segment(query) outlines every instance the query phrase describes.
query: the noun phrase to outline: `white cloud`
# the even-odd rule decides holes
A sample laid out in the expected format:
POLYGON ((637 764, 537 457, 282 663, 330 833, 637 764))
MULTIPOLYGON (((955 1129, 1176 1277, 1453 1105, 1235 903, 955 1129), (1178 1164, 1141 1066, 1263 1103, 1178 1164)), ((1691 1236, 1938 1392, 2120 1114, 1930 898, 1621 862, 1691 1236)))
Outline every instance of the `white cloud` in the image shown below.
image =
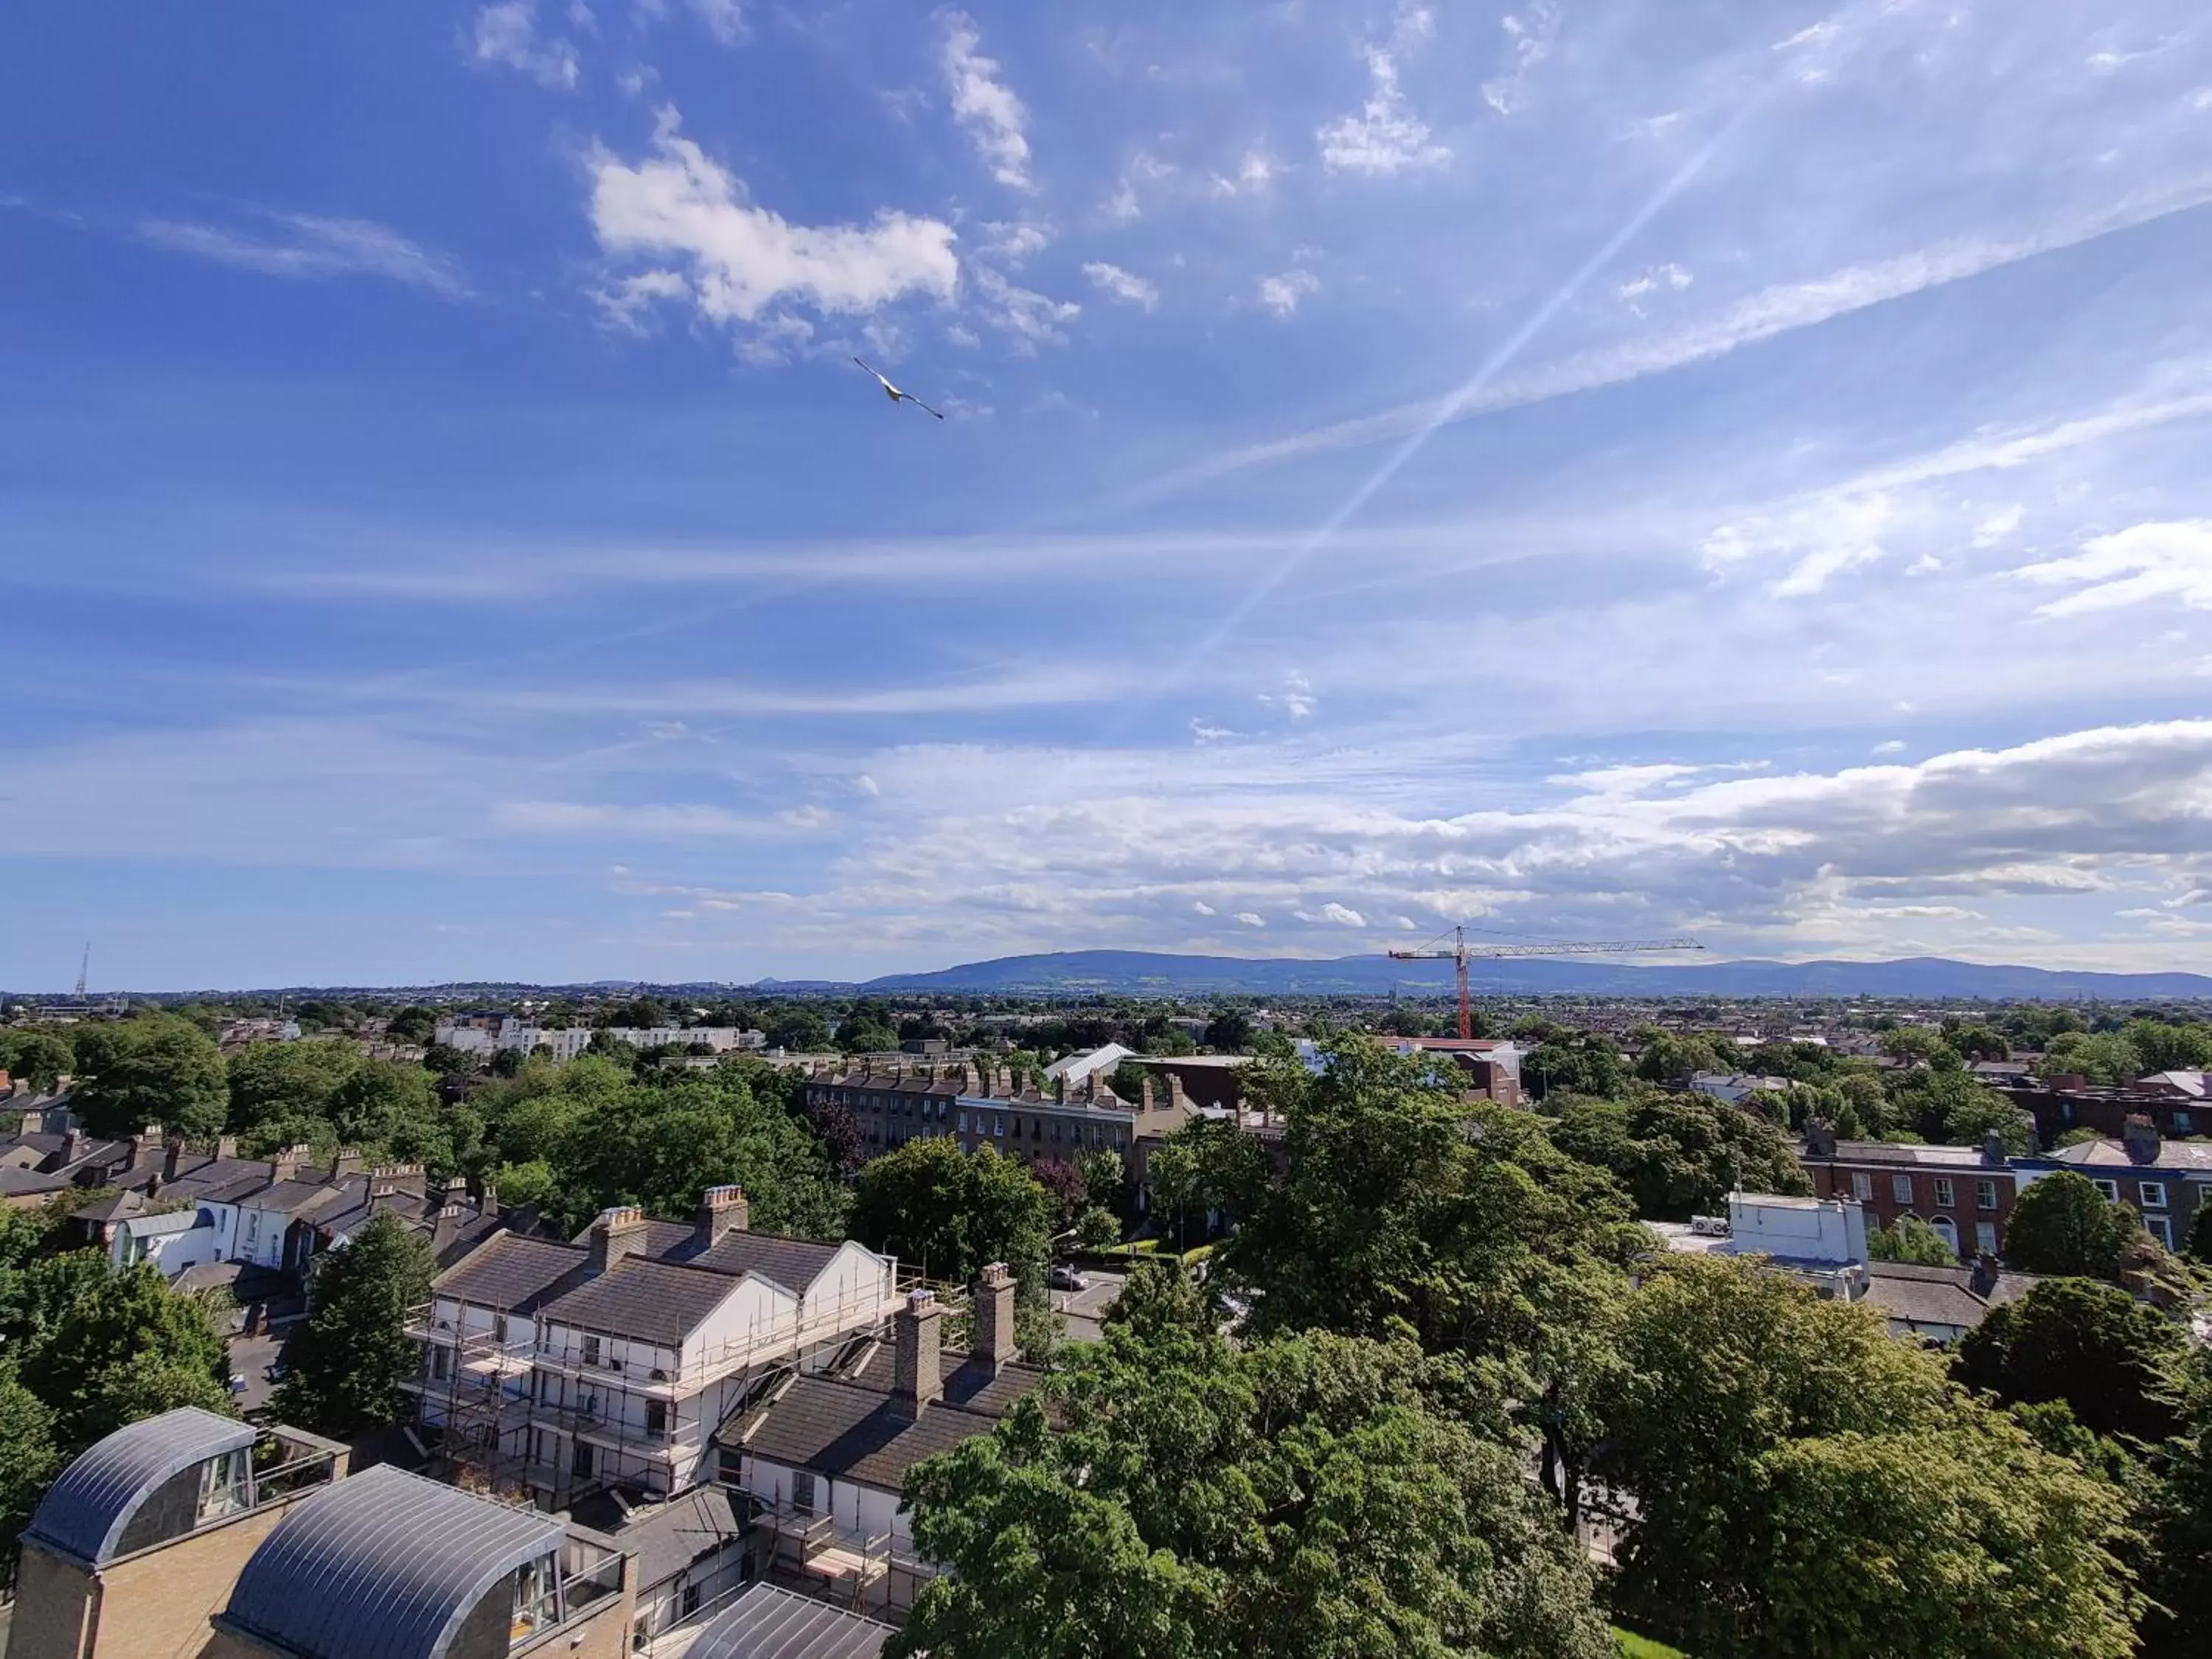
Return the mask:
POLYGON ((1875 745, 1871 752, 1876 755, 1888 755, 1904 752, 1908 746, 1902 739, 1889 739, 1875 745))
POLYGON ((1201 900, 1194 901, 1192 908, 1196 914, 1203 916, 1211 917, 1218 914, 1214 907, 1201 900))
POLYGON ((1043 344, 1065 344, 1067 339, 1060 326, 1081 314, 1079 304, 1055 301, 1038 293, 1013 285, 999 271, 979 264, 971 268, 975 295, 981 319, 1012 336, 1017 349, 1027 355, 1043 344))
POLYGON ((1319 128, 1315 134, 1325 169, 1387 177, 1405 170, 1437 167, 1450 161, 1450 150, 1431 141, 1429 127, 1414 114, 1399 84, 1399 60, 1431 31, 1431 21, 1425 9, 1402 10, 1388 45, 1369 46, 1364 52, 1370 79, 1370 92, 1358 114, 1344 116, 1319 128))
POLYGON ((1249 910, 1237 913, 1234 920, 1241 925, 1254 928, 1263 928, 1267 925, 1262 916, 1249 910))
POLYGON ((1261 277, 1256 285, 1259 303, 1279 318, 1287 318, 1294 314, 1303 299, 1319 291, 1322 286, 1320 279, 1311 272, 1303 270, 1293 270, 1261 277))
POLYGON ((981 252, 1008 264, 1018 265, 1044 249, 1053 240, 1053 227, 1037 221, 989 222, 981 227, 984 238, 981 243, 981 252))
MULTIPOLYGON (((1561 359, 1518 374, 1498 377, 1463 398, 1454 396, 1447 420, 1454 422, 1628 382, 1724 356, 1739 349, 1884 303, 2212 203, 2212 175, 2193 176, 2125 197, 2106 209, 2023 231, 1959 239, 1874 263, 1844 267, 1820 278, 1767 287, 1702 319, 1561 359)), ((1426 428, 1438 414, 1439 399, 1432 396, 1374 414, 1311 428, 1231 451, 1167 476, 1156 488, 1176 488, 1315 452, 1392 441, 1426 428)), ((2162 417, 2132 410, 2113 414, 2121 426, 2205 409, 2212 400, 2199 394, 2162 417)), ((1978 442, 1978 466, 2014 464, 1978 442)))
POLYGON ((629 276, 594 291, 592 296, 609 324, 627 332, 641 334, 647 331, 648 314, 657 303, 689 296, 690 283, 680 272, 659 269, 629 276))
POLYGON ((1644 301, 1662 290, 1680 292, 1690 287, 1694 280, 1692 273, 1678 264, 1668 263, 1650 268, 1636 278, 1618 286, 1614 295, 1638 316, 1644 314, 1644 301))
POLYGON ((354 275, 372 276, 422 289, 448 300, 465 299, 469 292, 453 261, 380 224, 362 219, 264 212, 252 231, 195 222, 150 218, 139 222, 136 234, 148 243, 240 269, 285 278, 320 280, 354 275))
POLYGON ((611 252, 675 256, 689 262, 690 295, 702 314, 716 321, 752 323, 780 300, 799 301, 828 313, 865 313, 912 293, 951 298, 959 274, 952 228, 939 221, 884 209, 869 225, 798 226, 748 200, 743 184, 678 133, 677 112, 663 109, 653 140, 658 155, 633 167, 600 149, 591 157, 592 224, 601 246, 611 252))
POLYGON ((854 787, 861 793, 872 798, 879 797, 881 793, 880 786, 870 774, 861 773, 854 778, 854 787))
POLYGON ((1793 562, 1787 574, 1770 583, 1769 594, 1775 599, 1801 598, 1820 592, 1835 575, 1880 560, 1886 554, 1881 534, 1892 516, 1892 501, 1883 493, 1857 494, 1839 490, 1822 493, 1802 505, 1717 527, 1700 544, 1701 560, 1706 569, 1723 574, 1752 557, 1788 557, 1793 562))
POLYGON ((1234 178, 1217 173, 1212 176, 1208 188, 1214 196, 1224 198, 1262 194, 1270 187, 1279 167, 1279 163, 1264 149, 1254 149, 1243 154, 1234 178))
POLYGON ((1257 694, 1257 700, 1265 706, 1280 706, 1293 720, 1302 720, 1310 717, 1317 706, 1310 682, 1303 673, 1293 672, 1285 676, 1285 690, 1279 695, 1264 693, 1257 694))
POLYGON ((1550 56, 1559 28, 1556 8, 1547 0, 1539 0, 1519 14, 1508 15, 1500 22, 1507 40, 1505 68, 1499 76, 1484 83, 1480 90, 1486 104, 1500 115, 1510 115, 1522 106, 1524 85, 1535 70, 1550 56))
POLYGON ((1208 723, 1200 718, 1194 717, 1189 723, 1194 739, 1202 744, 1235 738, 1240 735, 1237 731, 1208 723))
POLYGON ((740 0, 689 0, 691 8, 715 39, 726 45, 736 44, 744 39, 746 32, 740 0))
POLYGON ((2212 610, 2212 519, 2145 523, 2086 541, 2078 555, 2026 566, 2012 573, 2019 580, 2041 586, 2075 586, 2077 591, 2039 606, 2036 615, 2054 619, 2156 600, 2196 610, 2212 610))
POLYGON ((1102 211, 1106 218, 1114 222, 1123 223, 1132 222, 1141 216, 1142 209, 1133 181, 1125 176, 1118 181, 1115 190, 1103 206, 1102 211))
POLYGON ((2022 507, 2015 504, 1985 518, 1974 527, 1971 542, 1976 549, 1987 549, 2009 538, 2019 529, 2024 516, 2022 507))
POLYGON ((1367 926, 1365 919, 1359 912, 1337 902, 1330 902, 1322 907, 1321 915, 1322 919, 1334 924, 1355 927, 1364 927, 1367 926))
POLYGON ((471 41, 473 54, 477 62, 498 64, 520 71, 550 89, 571 90, 579 83, 580 68, 574 46, 565 39, 541 37, 536 28, 535 0, 502 0, 482 8, 477 14, 471 41))
POLYGON ((1089 262, 1083 266, 1084 272, 1093 284, 1117 301, 1138 307, 1148 312, 1155 308, 1160 296, 1157 285, 1113 264, 1103 262, 1089 262))
POLYGON ((963 13, 954 11, 943 14, 945 33, 939 58, 957 121, 968 134, 979 155, 999 182, 1025 191, 1036 189, 1029 173, 1030 149, 1024 131, 1028 113, 1020 100, 999 77, 1000 64, 978 52, 981 37, 971 20, 963 13))

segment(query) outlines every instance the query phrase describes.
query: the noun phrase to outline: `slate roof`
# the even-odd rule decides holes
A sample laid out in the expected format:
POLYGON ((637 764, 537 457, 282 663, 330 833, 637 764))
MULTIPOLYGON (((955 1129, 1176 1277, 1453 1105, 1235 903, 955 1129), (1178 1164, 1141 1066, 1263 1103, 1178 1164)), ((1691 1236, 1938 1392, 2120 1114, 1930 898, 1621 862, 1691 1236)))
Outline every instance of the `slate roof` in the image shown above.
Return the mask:
POLYGON ((541 1319, 674 1348, 738 1289, 729 1275, 630 1255, 617 1261, 606 1271, 545 1302, 540 1311, 541 1319))
POLYGON ((688 1258, 690 1265, 733 1276, 753 1272, 797 1294, 802 1294, 839 1252, 840 1245, 747 1231, 732 1231, 707 1251, 688 1258))
POLYGON ((682 1655, 682 1659, 876 1659, 894 1632, 891 1626, 770 1583, 757 1583, 709 1622, 682 1655))
POLYGON ((891 1402, 889 1358, 881 1356, 881 1376, 872 1380, 799 1376, 782 1396, 762 1413, 741 1443, 746 1450, 785 1466, 843 1478, 896 1493, 912 1467, 994 1427, 1001 1416, 1042 1380, 1042 1373, 1025 1366, 1012 1365, 994 1376, 981 1362, 969 1361, 945 1375, 945 1397, 910 1421, 891 1402))
POLYGON ((434 1280, 434 1293, 473 1304, 512 1312, 528 1313, 568 1286, 586 1268, 588 1252, 555 1242, 501 1232, 434 1280))
POLYGON ((1869 1141, 1838 1141, 1832 1158, 1801 1149, 1802 1161, 1928 1166, 1948 1168, 1987 1167, 1980 1147, 1869 1141))
POLYGON ((257 1431, 248 1425, 195 1407, 182 1407, 131 1424, 98 1442, 72 1462, 46 1494, 25 1534, 83 1561, 99 1565, 112 1559, 124 1531, 143 1502, 170 1478, 222 1454, 252 1445, 257 1431))
POLYGON ((714 1554, 739 1537, 744 1530, 733 1514, 728 1492, 719 1486, 705 1486, 680 1495, 651 1514, 636 1520, 614 1534, 616 1543, 636 1555, 636 1583, 641 1593, 678 1575, 703 1556, 714 1554))
POLYGON ((66 1175, 44 1173, 33 1170, 0 1168, 0 1198, 35 1196, 65 1190, 71 1183, 66 1175))
MULTIPOLYGON (((647 1218, 644 1221, 645 1234, 641 1253, 656 1258, 666 1257, 694 1240, 694 1227, 686 1223, 647 1218)), ((569 1243, 579 1247, 588 1247, 592 1237, 595 1222, 575 1235, 569 1243)))
POLYGON ((384 1464, 343 1480, 295 1507, 247 1560, 226 1608, 226 1619, 288 1650, 316 1659, 438 1659, 485 1594, 510 1595, 507 1581, 518 1567, 562 1547, 568 1528, 552 1517, 477 1497, 384 1464))
POLYGON ((1944 1282, 1869 1275, 1864 1303, 1880 1310, 1889 1318, 1920 1325, 1936 1325, 1969 1329, 1978 1327, 1989 1312, 1989 1304, 1962 1285, 1944 1282))
POLYGON ((2033 1164, 2056 1164, 2069 1167, 2150 1171, 2183 1170, 2212 1173, 2212 1142, 2163 1140, 2154 1158, 2141 1164, 2130 1157, 2123 1140, 2103 1138, 2068 1146, 2024 1161, 2033 1164))

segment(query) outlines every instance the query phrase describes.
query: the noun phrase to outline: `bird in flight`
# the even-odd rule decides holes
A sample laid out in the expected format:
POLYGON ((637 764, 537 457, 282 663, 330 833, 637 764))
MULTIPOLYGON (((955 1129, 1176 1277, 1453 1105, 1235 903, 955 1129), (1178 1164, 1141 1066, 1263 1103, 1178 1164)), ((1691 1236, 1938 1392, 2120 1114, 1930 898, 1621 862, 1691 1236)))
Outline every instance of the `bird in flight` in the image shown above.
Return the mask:
POLYGON ((855 356, 852 360, 877 380, 892 403, 910 403, 941 421, 945 418, 941 412, 898 387, 863 360, 855 356))

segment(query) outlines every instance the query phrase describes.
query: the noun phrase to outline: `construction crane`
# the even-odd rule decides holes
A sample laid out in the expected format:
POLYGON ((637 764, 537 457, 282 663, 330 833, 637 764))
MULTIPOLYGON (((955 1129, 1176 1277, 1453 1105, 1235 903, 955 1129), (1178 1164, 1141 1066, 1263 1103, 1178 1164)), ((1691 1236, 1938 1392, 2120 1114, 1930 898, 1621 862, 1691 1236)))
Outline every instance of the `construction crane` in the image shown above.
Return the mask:
POLYGON ((1623 954, 1702 950, 1702 945, 1687 938, 1652 940, 1614 941, 1559 941, 1469 946, 1463 925, 1454 927, 1450 948, 1425 947, 1419 950, 1394 950, 1387 952, 1391 960, 1451 960, 1455 963, 1457 995, 1457 1035, 1462 1042, 1472 1038, 1472 1015, 1468 963, 1472 959, 1516 958, 1595 954, 1623 954))
POLYGON ((75 1000, 81 1004, 86 1000, 88 975, 89 953, 89 942, 84 947, 79 975, 75 987, 75 1000))

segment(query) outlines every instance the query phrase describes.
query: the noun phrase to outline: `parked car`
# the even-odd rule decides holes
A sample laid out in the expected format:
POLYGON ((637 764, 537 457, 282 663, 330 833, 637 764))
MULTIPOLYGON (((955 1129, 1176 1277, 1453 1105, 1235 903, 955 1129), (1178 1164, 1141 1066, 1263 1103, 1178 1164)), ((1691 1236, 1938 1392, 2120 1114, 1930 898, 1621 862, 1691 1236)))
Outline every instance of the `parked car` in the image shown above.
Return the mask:
POLYGON ((1090 1287, 1089 1279, 1070 1264, 1054 1263, 1050 1270, 1049 1279, 1051 1289, 1079 1292, 1090 1287))

